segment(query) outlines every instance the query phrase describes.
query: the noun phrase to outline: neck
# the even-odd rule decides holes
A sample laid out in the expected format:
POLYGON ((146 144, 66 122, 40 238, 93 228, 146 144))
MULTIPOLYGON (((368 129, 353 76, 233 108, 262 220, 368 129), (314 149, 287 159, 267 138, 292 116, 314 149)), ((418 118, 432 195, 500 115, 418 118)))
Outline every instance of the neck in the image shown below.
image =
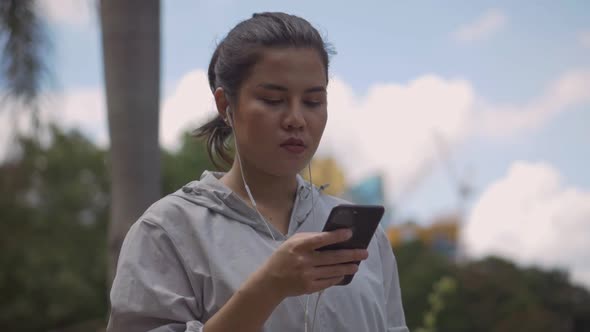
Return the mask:
POLYGON ((294 199, 297 189, 297 183, 296 176, 291 175, 287 176, 276 176, 260 171, 253 167, 248 167, 246 163, 242 161, 245 170, 242 169, 236 159, 231 169, 222 177, 221 181, 240 196, 247 202, 250 203, 250 199, 245 188, 242 177, 242 173, 257 204, 264 207, 285 208, 290 209, 294 199))

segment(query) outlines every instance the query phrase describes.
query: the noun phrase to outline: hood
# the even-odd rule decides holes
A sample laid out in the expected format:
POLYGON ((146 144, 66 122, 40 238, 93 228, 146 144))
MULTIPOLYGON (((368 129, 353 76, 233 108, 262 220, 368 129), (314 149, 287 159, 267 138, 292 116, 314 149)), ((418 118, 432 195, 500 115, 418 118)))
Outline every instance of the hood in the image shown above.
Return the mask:
MULTIPOLYGON (((258 214, 256 210, 219 180, 226 173, 218 172, 205 171, 202 175, 199 181, 192 181, 184 186, 172 195, 180 197, 190 202, 207 208, 228 218, 248 225, 260 232, 276 239, 285 239, 287 237, 270 224, 268 225, 273 235, 269 234, 269 230, 258 214)), ((320 194, 328 185, 324 185, 319 188, 312 186, 299 175, 297 175, 297 192, 291 216, 290 223, 296 223, 296 228, 305 223, 312 210, 312 199, 311 190, 314 190, 313 205, 319 200, 320 194)), ((289 224, 289 233, 291 233, 292 226, 289 224)))

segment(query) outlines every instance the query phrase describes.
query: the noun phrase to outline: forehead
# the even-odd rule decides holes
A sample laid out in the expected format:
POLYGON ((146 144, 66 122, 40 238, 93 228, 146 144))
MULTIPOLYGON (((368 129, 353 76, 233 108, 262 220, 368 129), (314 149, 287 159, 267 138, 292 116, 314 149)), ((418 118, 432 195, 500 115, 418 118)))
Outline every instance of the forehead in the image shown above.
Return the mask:
POLYGON ((322 86, 325 87, 327 83, 325 68, 320 56, 316 50, 305 48, 289 48, 273 49, 269 48, 262 51, 260 60, 253 67, 249 76, 244 83, 245 86, 255 87, 261 84, 265 84, 269 83, 283 86, 290 90, 304 90, 310 87, 322 86))

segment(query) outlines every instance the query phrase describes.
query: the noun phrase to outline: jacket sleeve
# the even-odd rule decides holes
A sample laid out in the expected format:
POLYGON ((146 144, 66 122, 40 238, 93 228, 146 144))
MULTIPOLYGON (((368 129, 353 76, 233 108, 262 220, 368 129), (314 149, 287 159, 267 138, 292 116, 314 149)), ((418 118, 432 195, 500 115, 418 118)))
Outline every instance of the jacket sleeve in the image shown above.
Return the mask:
POLYGON ((390 243, 381 226, 380 225, 377 231, 379 245, 379 249, 383 266, 384 286, 386 297, 387 331, 388 332, 409 332, 409 331, 406 325, 403 307, 396 260, 390 243))
POLYGON ((182 258, 178 253, 172 240, 160 225, 146 220, 140 220, 132 226, 125 239, 121 250, 117 268, 116 276, 113 283, 110 296, 111 302, 111 310, 107 332, 143 332, 147 331, 166 332, 201 332, 203 325, 199 320, 202 315, 202 309, 198 294, 202 294, 200 289, 193 289, 182 258))

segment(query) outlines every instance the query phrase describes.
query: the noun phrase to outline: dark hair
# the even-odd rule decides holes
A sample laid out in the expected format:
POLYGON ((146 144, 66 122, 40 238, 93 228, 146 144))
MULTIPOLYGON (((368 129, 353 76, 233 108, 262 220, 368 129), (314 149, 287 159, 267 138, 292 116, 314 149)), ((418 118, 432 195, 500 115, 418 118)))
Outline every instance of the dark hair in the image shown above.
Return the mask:
MULTIPOLYGON (((237 102, 241 85, 250 74, 250 69, 259 61, 264 48, 282 48, 286 47, 309 48, 317 51, 324 65, 326 75, 328 79, 329 55, 335 53, 330 45, 324 42, 318 31, 306 20, 297 16, 276 12, 255 13, 251 18, 237 24, 217 46, 212 56, 208 70, 208 78, 211 91, 215 92, 218 87, 222 87, 230 103, 237 102)), ((219 114, 217 116, 200 127, 193 133, 196 137, 206 139, 209 157, 216 167, 221 168, 217 162, 218 158, 230 165, 234 161, 229 152, 228 139, 231 135, 232 131, 219 114)))

